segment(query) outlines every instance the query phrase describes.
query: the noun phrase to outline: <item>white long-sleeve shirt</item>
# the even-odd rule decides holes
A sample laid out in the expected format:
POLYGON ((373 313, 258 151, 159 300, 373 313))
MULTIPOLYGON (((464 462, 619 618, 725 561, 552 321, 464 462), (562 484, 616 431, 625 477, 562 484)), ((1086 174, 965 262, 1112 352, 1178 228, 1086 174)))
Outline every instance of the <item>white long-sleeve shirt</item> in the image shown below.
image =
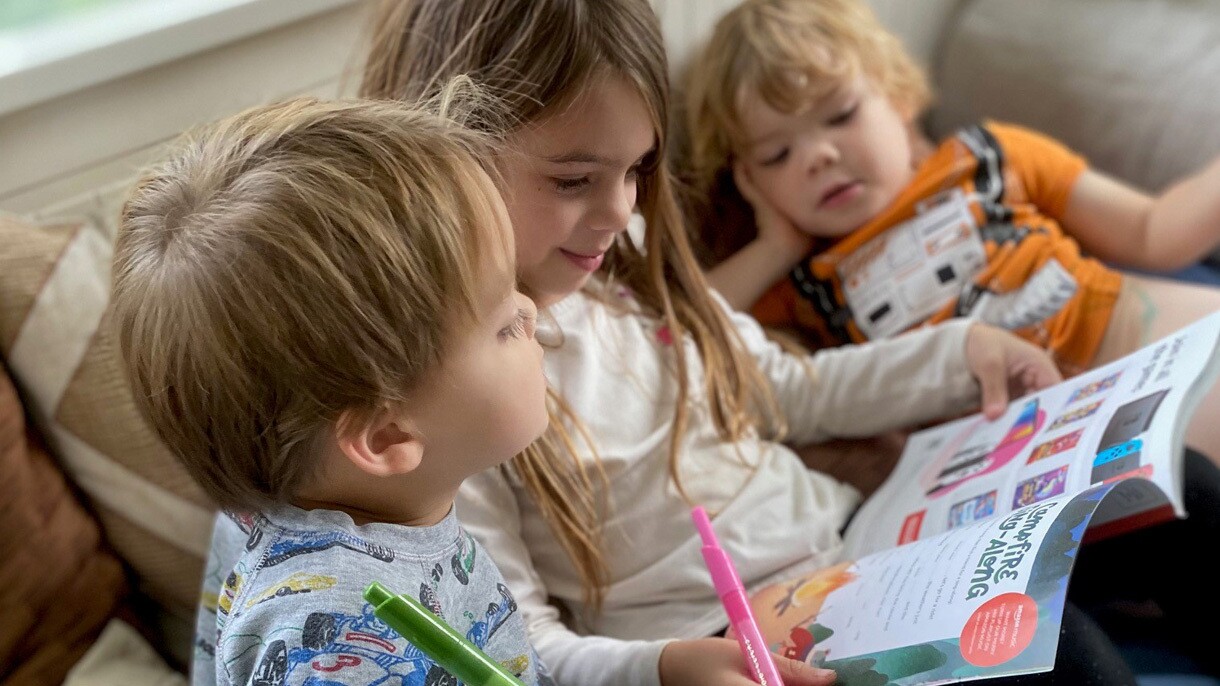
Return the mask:
MULTIPOLYGON (((456 506, 461 521, 495 558, 526 617, 532 641, 560 685, 659 684, 658 659, 667 639, 711 636, 728 623, 701 558, 699 538, 669 474, 669 443, 678 383, 666 367, 674 363, 661 322, 577 293, 552 306, 539 324, 540 341, 560 343, 543 356, 547 378, 587 426, 608 477, 612 510, 604 521, 609 582, 602 611, 575 632, 563 624, 551 600, 566 604, 578 620, 582 615, 580 578, 527 492, 501 468, 468 479, 456 506)), ((684 488, 691 498, 714 514, 715 531, 750 590, 837 562, 843 545, 838 533, 860 498, 855 489, 806 468, 789 447, 753 437, 731 444, 720 441, 705 402, 702 365, 692 342, 686 341, 691 411, 679 464, 684 488)), ((878 343, 827 350, 804 359, 782 352, 747 314, 732 313, 732 320, 769 381, 789 424, 788 439, 799 446, 827 437, 867 436, 937 418, 977 402, 978 388, 963 359, 968 322, 952 322, 878 343)))

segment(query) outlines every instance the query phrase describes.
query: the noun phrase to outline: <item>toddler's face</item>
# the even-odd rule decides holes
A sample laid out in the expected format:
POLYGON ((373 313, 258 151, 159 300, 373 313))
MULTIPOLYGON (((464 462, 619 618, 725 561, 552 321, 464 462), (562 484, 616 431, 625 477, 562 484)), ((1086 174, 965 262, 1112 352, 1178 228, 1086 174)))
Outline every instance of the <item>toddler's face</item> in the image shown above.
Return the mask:
POLYGON ((737 153, 761 195, 801 230, 818 237, 838 238, 860 227, 891 203, 912 178, 912 153, 907 120, 867 78, 862 76, 825 96, 806 111, 794 114, 779 113, 754 93, 743 93, 739 103, 747 144, 737 153))
MULTIPOLYGON (((441 458, 424 461, 424 468, 446 472, 437 482, 459 481, 486 468, 505 462, 526 447, 547 428, 546 385, 542 367, 542 349, 533 336, 537 311, 532 300, 517 290, 512 254, 490 256, 481 272, 481 287, 476 320, 461 327, 449 339, 438 366, 411 394, 418 400, 410 416, 424 441, 428 455, 441 458)), ((497 221, 504 236, 503 246, 511 246, 507 214, 501 206, 497 221)))
POLYGON ((536 300, 539 307, 545 307, 580 289, 599 266, 618 233, 624 230, 636 203, 637 173, 641 160, 656 148, 655 135, 646 104, 631 84, 614 75, 592 82, 571 104, 540 122, 526 126, 510 141, 521 154, 508 156, 503 175, 507 185, 505 196, 515 235, 518 273, 525 290, 536 300))

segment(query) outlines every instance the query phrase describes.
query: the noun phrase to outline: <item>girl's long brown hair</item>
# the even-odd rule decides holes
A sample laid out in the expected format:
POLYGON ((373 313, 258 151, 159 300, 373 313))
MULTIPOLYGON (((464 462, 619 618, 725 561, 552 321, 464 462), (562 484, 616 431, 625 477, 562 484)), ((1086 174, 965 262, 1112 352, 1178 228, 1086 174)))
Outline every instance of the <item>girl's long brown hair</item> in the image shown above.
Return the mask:
MULTIPOLYGON (((675 196, 675 186, 666 154, 670 107, 668 70, 658 18, 645 0, 385 0, 373 17, 371 46, 359 93, 365 97, 416 100, 457 74, 466 74, 498 98, 510 121, 503 134, 510 137, 513 127, 536 122, 573 100, 597 76, 608 72, 634 83, 651 114, 657 138, 656 154, 644 164, 639 176, 638 207, 647 224, 643 251, 623 232, 607 255, 602 272, 631 288, 642 306, 665 321, 677 342, 688 336, 695 342, 702 361, 711 412, 720 436, 731 442, 760 426, 780 434, 785 430, 770 388, 715 299, 695 259, 675 196)), ((582 577, 586 608, 599 609, 607 577, 599 523, 605 503, 596 496, 594 479, 605 479, 597 459, 592 475, 578 458, 577 440, 597 450, 562 398, 553 393, 551 430, 512 463, 582 577)), ((670 440, 669 473, 685 499, 677 467, 688 420, 689 387, 683 344, 672 345, 679 390, 670 440)))

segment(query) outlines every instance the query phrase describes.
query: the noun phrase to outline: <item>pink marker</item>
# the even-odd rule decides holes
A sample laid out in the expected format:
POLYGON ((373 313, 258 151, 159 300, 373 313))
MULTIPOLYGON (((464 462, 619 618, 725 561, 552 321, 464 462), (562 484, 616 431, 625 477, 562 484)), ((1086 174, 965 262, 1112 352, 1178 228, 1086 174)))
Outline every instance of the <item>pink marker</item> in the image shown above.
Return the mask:
POLYGON ((741 581, 728 554, 720 547, 704 507, 693 508, 691 516, 704 544, 701 551, 712 578, 713 584, 721 599, 738 642, 755 681, 763 686, 783 686, 782 681, 757 624, 741 581))

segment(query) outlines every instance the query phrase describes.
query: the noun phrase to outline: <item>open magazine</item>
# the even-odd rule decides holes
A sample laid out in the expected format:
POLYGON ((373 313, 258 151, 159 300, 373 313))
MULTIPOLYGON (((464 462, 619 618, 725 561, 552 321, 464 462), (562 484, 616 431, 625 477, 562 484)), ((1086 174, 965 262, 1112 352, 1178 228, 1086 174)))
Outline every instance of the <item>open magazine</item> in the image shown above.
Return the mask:
POLYGON ((1220 316, 1220 312, 1115 362, 1013 402, 1003 417, 989 422, 977 414, 912 434, 891 477, 854 517, 846 533, 846 561, 834 567, 761 590, 750 598, 764 635, 775 652, 838 671, 838 684, 933 684, 1047 671, 1053 667, 1069 577, 1080 542, 1183 516, 1182 440, 1190 415, 1220 373, 1220 316))

